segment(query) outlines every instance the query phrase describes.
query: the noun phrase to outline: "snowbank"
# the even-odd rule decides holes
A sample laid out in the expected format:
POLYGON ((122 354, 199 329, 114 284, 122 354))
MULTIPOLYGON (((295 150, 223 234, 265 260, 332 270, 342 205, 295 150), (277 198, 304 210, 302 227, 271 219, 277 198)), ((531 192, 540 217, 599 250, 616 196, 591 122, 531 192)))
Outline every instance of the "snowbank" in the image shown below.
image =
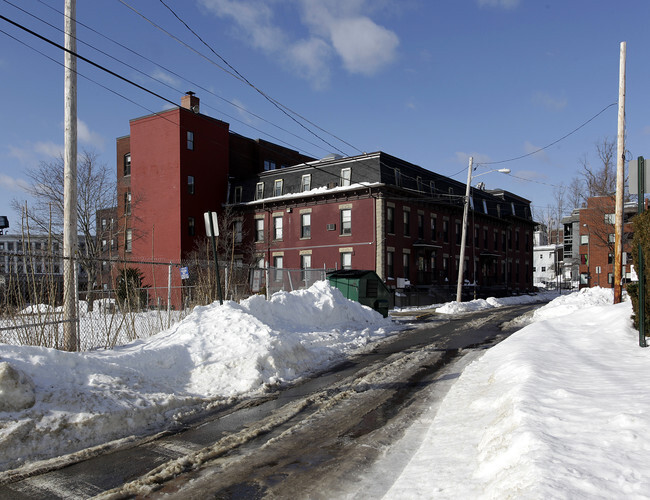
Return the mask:
POLYGON ((268 302, 258 295, 240 303, 228 302, 196 308, 185 320, 155 336, 109 351, 70 353, 47 348, 0 345, 0 455, 0 469, 12 468, 25 462, 52 457, 134 434, 143 434, 170 427, 185 414, 220 399, 263 391, 271 385, 290 381, 336 362, 346 355, 364 348, 370 342, 384 338, 396 329, 389 319, 363 305, 345 299, 339 290, 319 281, 309 289, 290 293, 278 292, 268 302))

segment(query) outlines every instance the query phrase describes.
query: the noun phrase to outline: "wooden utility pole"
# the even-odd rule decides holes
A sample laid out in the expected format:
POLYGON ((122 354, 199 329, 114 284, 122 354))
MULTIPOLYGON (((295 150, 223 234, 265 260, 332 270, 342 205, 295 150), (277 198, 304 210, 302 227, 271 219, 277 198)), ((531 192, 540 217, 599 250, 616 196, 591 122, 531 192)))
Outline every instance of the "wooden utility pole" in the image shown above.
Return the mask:
POLYGON ((617 171, 616 194, 615 227, 615 251, 614 274, 614 304, 622 302, 622 248, 623 226, 624 188, 625 150, 624 136, 625 132, 625 99, 626 77, 625 73, 626 65, 626 42, 620 42, 619 82, 618 117, 617 152, 617 171))
POLYGON ((469 156, 468 174, 464 202, 463 221, 460 252, 458 274, 457 289, 456 302, 462 302, 462 287, 464 279, 464 267, 465 249, 467 233, 470 190, 473 168, 473 157, 469 156))
POLYGON ((76 311, 77 289, 76 271, 77 265, 77 164, 77 71, 76 50, 76 0, 65 0, 65 46, 67 50, 64 55, 65 79, 64 100, 65 104, 64 123, 65 130, 64 147, 64 225, 63 232, 64 302, 63 306, 64 318, 64 349, 68 351, 77 351, 77 315, 76 311))

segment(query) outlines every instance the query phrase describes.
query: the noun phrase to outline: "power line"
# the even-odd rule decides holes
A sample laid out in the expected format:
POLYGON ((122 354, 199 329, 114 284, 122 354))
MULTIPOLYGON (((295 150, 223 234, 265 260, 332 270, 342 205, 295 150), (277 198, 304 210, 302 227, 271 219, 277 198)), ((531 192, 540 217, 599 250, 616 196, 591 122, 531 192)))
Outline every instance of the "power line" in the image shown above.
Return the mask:
POLYGON ((580 125, 570 132, 549 144, 532 152, 516 157, 508 159, 498 161, 488 162, 480 162, 476 165, 491 165, 500 164, 517 160, 522 159, 540 152, 553 146, 558 143, 567 138, 588 124, 611 107, 617 105, 617 102, 608 105, 581 125, 580 125))
MULTIPOLYGON (((159 67, 178 78, 182 79, 194 86, 243 112, 248 114, 296 138, 324 151, 330 151, 321 146, 286 129, 248 110, 242 106, 223 97, 195 82, 177 73, 165 66, 137 52, 115 40, 105 35, 91 27, 77 20, 77 24, 98 35, 144 60, 159 67)), ((177 92, 183 93, 182 91, 157 78, 150 75, 135 67, 76 37, 77 40, 123 65, 177 92)), ((204 103, 205 106, 226 116, 232 120, 240 123, 274 139, 295 148, 296 147, 237 118, 209 105, 204 103)), ((2 0, 6 3, 51 27, 59 31, 64 32, 60 28, 40 18, 16 5, 8 0, 2 0)), ((64 13, 45 3, 41 0, 36 0, 40 3, 57 13, 65 16, 64 13)))
MULTIPOLYGON (((228 74, 240 81, 250 86, 277 108, 284 114, 301 127, 335 150, 345 155, 344 152, 317 134, 297 120, 263 92, 257 88, 242 76, 227 69, 217 63, 199 52, 148 18, 143 14, 123 0, 118 1, 148 22, 153 26, 167 35, 177 42, 184 46, 218 67, 228 74)), ((198 37, 182 20, 181 22, 194 34, 198 37)), ((198 38, 205 44, 200 37, 198 38)), ((209 46, 208 47, 216 54, 209 46)))

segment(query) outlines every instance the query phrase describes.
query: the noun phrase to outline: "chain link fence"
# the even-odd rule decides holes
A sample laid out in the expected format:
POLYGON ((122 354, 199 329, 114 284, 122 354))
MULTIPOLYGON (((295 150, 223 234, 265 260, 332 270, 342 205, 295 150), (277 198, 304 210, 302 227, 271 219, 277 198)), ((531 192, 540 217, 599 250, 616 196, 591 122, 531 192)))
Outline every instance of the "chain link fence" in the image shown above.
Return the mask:
POLYGON ((208 305, 220 299, 240 301, 253 294, 271 295, 276 292, 307 288, 317 281, 326 279, 327 269, 302 269, 258 268, 230 262, 226 263, 219 262, 218 275, 214 260, 190 259, 179 262, 147 262, 113 259, 109 261, 98 260, 92 272, 79 270, 77 280, 79 290, 75 318, 64 318, 63 305, 63 281, 62 266, 39 267, 27 264, 42 255, 10 254, 14 261, 23 261, 22 265, 6 266, 0 273, 0 342, 15 345, 28 345, 64 349, 64 324, 72 322, 76 323, 76 348, 80 351, 111 348, 154 335, 183 319, 198 305, 208 305))

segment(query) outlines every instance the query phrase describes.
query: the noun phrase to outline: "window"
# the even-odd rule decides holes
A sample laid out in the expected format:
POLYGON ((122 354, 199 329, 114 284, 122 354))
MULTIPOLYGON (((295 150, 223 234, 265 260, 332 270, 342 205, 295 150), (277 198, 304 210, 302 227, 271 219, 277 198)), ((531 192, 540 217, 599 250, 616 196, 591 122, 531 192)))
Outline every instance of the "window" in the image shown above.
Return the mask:
POLYGON ((387 232, 390 234, 394 234, 394 207, 387 207, 386 215, 387 221, 387 232))
POLYGON ((282 216, 274 216, 273 218, 274 232, 274 239, 277 240, 281 240, 283 236, 283 220, 282 216))
POLYGON ((310 190, 311 188, 311 174, 304 174, 306 175, 302 175, 301 184, 301 192, 305 192, 310 190))
POLYGON ((311 254, 305 254, 300 256, 301 279, 303 281, 307 281, 308 276, 306 270, 311 268, 311 254))
POLYGON ((192 194, 191 195, 195 194, 195 183, 194 176, 188 175, 187 182, 188 190, 188 194, 192 194))
POLYGON ((107 221, 104 217, 101 221, 102 229, 105 230, 107 225, 107 221))
POLYGON ((488 249, 488 228, 484 227, 483 232, 483 244, 485 249, 488 249))
POLYGON ((275 272, 275 278, 274 278, 276 282, 282 281, 283 256, 274 256, 273 260, 274 264, 275 272))
POLYGON ((259 219, 255 219, 255 240, 256 242, 260 242, 264 241, 264 219, 260 218, 259 219))
POLYGON ((418 224, 418 238, 423 239, 424 237, 424 215, 422 214, 418 214, 417 218, 418 224))
POLYGON ((546 271, 546 267, 544 266, 542 266, 541 269, 542 272, 545 272, 546 271))
POLYGON ((102 238, 101 247, 102 251, 106 251, 107 247, 107 240, 103 239, 102 238))
POLYGON ((125 215, 130 215, 131 213, 131 193, 132 192, 128 191, 124 194, 124 211, 125 215))
POLYGON ((274 196, 281 196, 283 193, 283 180, 281 179, 276 179, 274 182, 274 196))
POLYGON ((276 165, 275 162, 269 160, 265 160, 264 163, 264 169, 265 171, 274 170, 276 169, 276 165))
POLYGON ((455 221, 455 230, 456 244, 460 245, 461 243, 462 236, 461 229, 461 222, 459 221, 455 221))
POLYGON ((390 279, 390 277, 394 277, 394 251, 388 251, 387 254, 387 275, 390 279))
POLYGON ((340 185, 343 186, 349 186, 351 182, 351 168, 342 168, 341 171, 340 185))
POLYGON ((311 213, 305 213, 301 215, 301 238, 311 238, 311 213))
POLYGON ((589 243, 589 235, 587 234, 580 236, 580 243, 581 245, 585 245, 589 243))
POLYGON ((131 157, 130 153, 128 153, 124 155, 123 163, 124 171, 124 176, 129 176, 131 173, 131 157))
POLYGON ((195 234, 195 218, 190 216, 189 218, 188 216, 188 235, 190 236, 194 236, 195 234))
POLYGON ((485 214, 488 214, 488 209, 486 200, 482 200, 483 210, 485 214))
POLYGON ((131 252, 132 250, 132 232, 131 228, 126 230, 125 239, 125 251, 127 252, 131 252))
POLYGON ((406 209, 404 209, 403 214, 403 235, 409 237, 410 235, 410 211, 406 209))
POLYGON ((242 186, 236 186, 234 192, 234 203, 241 203, 242 201, 242 190, 243 192, 242 186))
POLYGON ((260 182, 256 184, 255 200, 263 199, 264 197, 264 183, 260 182))
POLYGON ((435 191, 436 190, 435 185, 435 181, 429 181, 430 191, 432 195, 435 191))
POLYGON ((352 267, 352 253, 350 252, 341 252, 340 256, 341 262, 341 269, 351 269, 352 267))
POLYGON ((443 240, 446 244, 447 243, 449 242, 449 221, 447 220, 443 220, 443 240))
POLYGON ((395 185, 399 187, 401 187, 402 180, 401 176, 401 172, 399 169, 395 168, 394 171, 395 181, 395 185))
POLYGON ((351 234, 351 209, 342 209, 340 212, 340 221, 341 233, 342 235, 351 234))
POLYGON ((613 233, 609 233, 608 236, 608 242, 611 243, 615 243, 615 234, 613 233))
POLYGON ((190 150, 194 150, 194 133, 191 131, 187 131, 187 149, 190 150))
POLYGON ((605 224, 615 224, 615 214, 605 214, 604 218, 605 224))
POLYGON ((423 187, 422 180, 421 176, 417 176, 416 178, 417 190, 419 191, 423 191, 423 187))
POLYGON ((403 257, 403 272, 404 278, 409 279, 410 275, 410 254, 404 252, 403 257))
POLYGON ((241 243, 243 239, 243 224, 241 220, 237 220, 234 222, 235 242, 237 243, 241 243))
POLYGON ((432 241, 436 241, 437 237, 437 218, 432 216, 430 220, 431 228, 431 239, 432 241))

